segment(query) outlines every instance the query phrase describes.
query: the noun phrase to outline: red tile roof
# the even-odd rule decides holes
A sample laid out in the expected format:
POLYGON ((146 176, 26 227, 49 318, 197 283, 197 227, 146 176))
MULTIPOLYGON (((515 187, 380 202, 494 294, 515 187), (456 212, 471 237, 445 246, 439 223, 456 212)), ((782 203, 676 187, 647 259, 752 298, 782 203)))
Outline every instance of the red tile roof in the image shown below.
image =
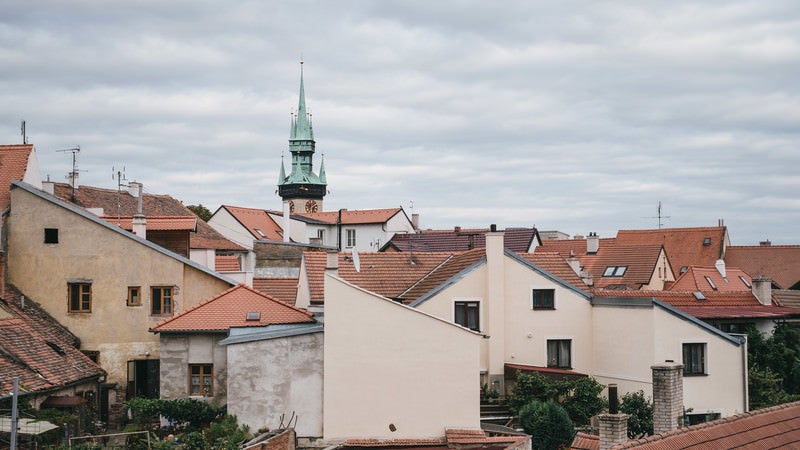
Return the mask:
MULTIPOLYGON (((146 217, 146 227, 148 230, 171 231, 196 231, 198 221, 198 217, 182 216, 158 216, 156 217, 146 217)), ((133 228, 133 217, 128 216, 112 217, 103 215, 102 219, 110 223, 115 224, 126 230, 131 231, 133 228)))
POLYGON ((43 310, 33 300, 26 298, 23 305, 21 294, 11 286, 7 286, 4 297, 0 301, 0 355, 0 392, 5 393, 12 391, 12 378, 19 377, 19 384, 23 393, 56 389, 73 384, 84 383, 96 383, 98 378, 106 374, 101 368, 78 349, 78 339, 43 310))
POLYGON ((726 252, 725 262, 732 267, 738 267, 754 277, 765 276, 769 278, 782 289, 800 289, 800 245, 787 245, 781 246, 763 245, 761 246, 729 246, 726 252))
POLYGON ((483 430, 477 429, 445 429, 445 437, 437 439, 350 439, 341 444, 337 449, 360 448, 400 449, 404 450, 421 449, 431 450, 436 449, 473 448, 480 448, 486 450, 497 450, 515 448, 528 448, 530 436, 524 435, 509 435, 487 436, 483 430))
MULTIPOLYGON (((389 208, 387 209, 347 210, 341 210, 341 224, 362 224, 385 223, 397 214, 404 213, 402 208, 389 208)), ((313 213, 293 214, 294 215, 329 224, 337 224, 339 219, 339 210, 335 211, 329 211, 313 213)))
POLYGON ((215 255, 215 270, 219 272, 236 272, 241 271, 241 267, 239 262, 239 258, 235 255, 215 255))
POLYGON ((753 411, 679 429, 658 435, 636 440, 632 440, 612 448, 619 449, 635 448, 640 449, 719 449, 746 448, 768 449, 785 448, 797 448, 800 441, 800 401, 753 411))
POLYGON ((253 288, 259 291, 284 302, 291 305, 296 305, 298 282, 298 278, 253 278, 253 288))
POLYGON ((228 205, 221 206, 227 211, 258 240, 283 241, 282 229, 272 218, 266 210, 260 209, 240 207, 228 205), (263 234, 260 233, 256 230, 260 230, 263 234))
MULTIPOLYGON (((540 251, 556 252, 565 257, 572 255, 579 258, 587 254, 587 239, 583 238, 578 239, 550 240, 543 240, 541 246, 536 251, 540 251)), ((615 244, 616 240, 615 238, 599 238, 599 249, 603 249, 607 247, 615 244)))
POLYGON ((668 290, 689 292, 694 291, 707 292, 712 291, 727 292, 748 291, 751 289, 752 281, 749 275, 740 269, 732 268, 726 268, 726 277, 723 278, 721 273, 714 267, 689 267, 687 271, 683 274, 670 286, 668 290), (709 278, 714 283, 713 287, 708 281, 709 278), (747 285, 742 279, 746 279, 747 285))
MULTIPOLYGON (((71 201, 72 188, 67 183, 54 183, 54 193, 56 197, 63 201, 75 204, 84 208, 100 208, 105 216, 114 217, 118 214, 124 216, 132 216, 138 212, 138 199, 130 194, 127 190, 107 189, 88 186, 80 186, 75 192, 75 202, 71 201)), ((142 197, 142 212, 148 217, 171 217, 180 216, 197 217, 192 211, 187 208, 178 200, 170 196, 144 193, 142 197)), ((190 233, 190 247, 194 249, 209 249, 239 251, 244 251, 244 248, 227 239, 202 220, 197 220, 197 233, 190 233)))
POLYGON ((519 255, 530 262, 538 266, 549 273, 570 284, 577 288, 588 292, 589 288, 575 272, 562 255, 555 252, 549 252, 540 251, 533 253, 520 253, 519 255))
MULTIPOLYGON (((383 247, 383 251, 417 252, 440 251, 452 252, 463 251, 485 247, 485 235, 490 229, 462 229, 458 228, 451 230, 422 230, 416 233, 397 233, 383 247)), ((536 228, 509 228, 504 231, 504 247, 518 253, 528 252, 537 235, 536 228)))
POLYGON ((401 295, 403 303, 411 303, 438 287, 463 270, 469 267, 485 257, 485 249, 478 248, 473 250, 455 254, 434 270, 404 292, 401 295))
POLYGON ((673 271, 677 275, 682 267, 697 266, 713 266, 716 260, 723 257, 727 243, 727 230, 723 225, 714 227, 669 228, 646 230, 619 230, 616 237, 616 244, 630 246, 650 244, 655 245, 663 245, 673 271))
POLYGON ((599 450, 600 443, 599 442, 599 435, 590 434, 582 432, 578 432, 575 437, 571 445, 570 449, 575 450, 599 450))
POLYGON ((294 307, 253 289, 243 284, 239 284, 189 309, 178 315, 161 322, 149 330, 155 332, 224 332, 234 327, 265 326, 275 324, 286 324, 314 322, 312 314, 302 309, 294 307), (248 320, 248 314, 252 312, 259 313, 257 320, 248 320))
POLYGON ((0 212, 8 207, 10 199, 10 188, 12 180, 22 180, 25 174, 28 165, 28 161, 33 149, 33 145, 26 144, 24 145, 0 145, 0 212))
MULTIPOLYGON (((355 285, 380 295, 390 298, 397 298, 444 262, 453 256, 453 253, 441 252, 417 253, 395 253, 359 252, 360 271, 355 271, 352 252, 340 252, 338 256, 340 277, 355 285)), ((324 299, 324 273, 327 257, 325 252, 306 251, 304 255, 312 301, 318 302, 324 299)))

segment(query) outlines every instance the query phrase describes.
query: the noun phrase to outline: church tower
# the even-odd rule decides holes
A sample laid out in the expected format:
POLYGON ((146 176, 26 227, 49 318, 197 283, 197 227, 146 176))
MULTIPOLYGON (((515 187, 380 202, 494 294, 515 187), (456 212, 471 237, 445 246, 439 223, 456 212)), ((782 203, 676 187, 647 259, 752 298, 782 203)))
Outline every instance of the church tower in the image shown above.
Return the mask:
POLYGON ((278 192, 284 202, 289 202, 289 209, 291 213, 317 212, 322 211, 322 200, 326 193, 326 179, 323 160, 318 175, 313 172, 313 158, 315 147, 311 117, 306 111, 303 75, 303 61, 301 61, 301 72, 299 101, 297 113, 292 117, 289 141, 289 149, 291 153, 291 172, 287 177, 282 158, 278 184, 278 192))

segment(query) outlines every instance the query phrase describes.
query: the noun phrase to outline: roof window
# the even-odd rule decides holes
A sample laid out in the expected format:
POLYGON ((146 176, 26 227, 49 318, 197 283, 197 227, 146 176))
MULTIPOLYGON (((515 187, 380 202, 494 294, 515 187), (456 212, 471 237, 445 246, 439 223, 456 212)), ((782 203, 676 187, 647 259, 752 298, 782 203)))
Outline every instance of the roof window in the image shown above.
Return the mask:
POLYGON ((697 300, 706 300, 706 297, 700 291, 696 291, 692 293, 697 300))
POLYGON ((703 245, 706 246, 710 246, 712 243, 712 238, 710 237, 705 237, 703 241, 703 245))
POLYGON ((603 273, 603 277, 623 277, 627 269, 627 266, 607 266, 603 273))
POLYGON ((712 289, 716 291, 717 289, 717 287, 713 280, 708 276, 704 276, 704 277, 712 289))
POLYGON ((247 321, 259 321, 261 313, 258 311, 252 311, 247 313, 246 318, 247 321))
POLYGON ((267 237, 263 232, 261 229, 255 228, 254 229, 262 238, 266 238, 267 237))
POLYGON ((739 275, 740 280, 744 283, 747 288, 751 288, 752 287, 751 283, 747 280, 747 278, 742 275, 739 275))

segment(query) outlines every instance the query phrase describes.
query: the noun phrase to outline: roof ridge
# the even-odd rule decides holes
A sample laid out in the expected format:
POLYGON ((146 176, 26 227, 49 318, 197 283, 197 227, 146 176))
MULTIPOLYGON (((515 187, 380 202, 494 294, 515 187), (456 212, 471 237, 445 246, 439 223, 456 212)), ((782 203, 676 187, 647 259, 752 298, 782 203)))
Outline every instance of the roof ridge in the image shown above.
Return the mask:
POLYGON ((452 253, 432 269, 426 274, 414 283, 404 291, 399 294, 398 297, 401 298, 425 280, 442 267, 448 262, 456 256, 452 253))

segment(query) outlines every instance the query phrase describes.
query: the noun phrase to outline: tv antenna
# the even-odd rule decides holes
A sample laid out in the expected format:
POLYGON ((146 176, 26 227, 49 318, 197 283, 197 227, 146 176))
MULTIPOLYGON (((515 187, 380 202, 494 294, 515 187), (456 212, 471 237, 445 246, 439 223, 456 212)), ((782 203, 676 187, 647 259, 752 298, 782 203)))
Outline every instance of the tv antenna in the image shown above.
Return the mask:
POLYGON ((663 225, 663 219, 668 219, 672 217, 670 216, 664 216, 662 212, 662 205, 661 201, 658 201, 657 206, 657 216, 647 217, 653 219, 654 218, 658 219, 658 229, 661 229, 663 225))
POLYGON ((125 170, 125 166, 123 166, 121 171, 116 169, 112 166, 112 180, 116 180, 118 185, 117 196, 117 218, 118 222, 117 225, 120 226, 121 224, 121 199, 120 195, 123 184, 123 181, 127 181, 125 170))
POLYGON ((26 124, 25 120, 21 120, 20 130, 22 138, 23 144, 26 145, 28 144, 26 132, 26 124))
POLYGON ((80 146, 76 145, 75 147, 66 149, 57 150, 57 152, 72 152, 72 171, 66 176, 72 188, 71 199, 72 202, 75 202, 75 194, 76 186, 78 178, 78 172, 77 155, 80 151, 80 146))

